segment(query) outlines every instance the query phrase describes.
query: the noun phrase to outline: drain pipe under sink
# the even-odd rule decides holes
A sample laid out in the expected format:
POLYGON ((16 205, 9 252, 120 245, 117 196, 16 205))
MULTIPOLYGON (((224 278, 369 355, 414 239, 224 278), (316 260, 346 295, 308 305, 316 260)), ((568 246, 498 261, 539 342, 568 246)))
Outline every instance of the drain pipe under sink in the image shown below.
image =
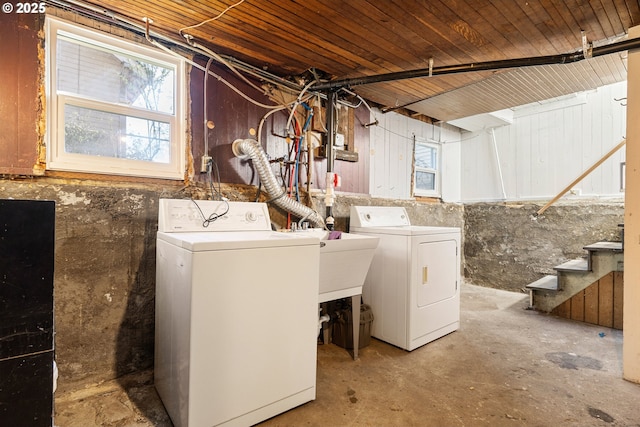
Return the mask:
MULTIPOLYGON (((327 314, 319 316, 318 325, 318 335, 319 335, 322 329, 322 324, 329 321, 330 319, 330 315, 327 314)), ((320 313, 322 310, 322 308, 320 308, 320 313)))

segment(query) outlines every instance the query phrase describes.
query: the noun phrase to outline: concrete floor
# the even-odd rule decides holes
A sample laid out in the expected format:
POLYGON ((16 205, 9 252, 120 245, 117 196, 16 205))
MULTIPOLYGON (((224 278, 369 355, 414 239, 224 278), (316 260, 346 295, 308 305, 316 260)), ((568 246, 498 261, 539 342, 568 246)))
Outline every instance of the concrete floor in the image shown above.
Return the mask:
MULTIPOLYGON (((557 318, 524 309, 527 295, 464 284, 462 288, 461 329, 410 353, 374 339, 368 347, 361 349, 359 361, 353 361, 347 351, 332 344, 318 346, 317 399, 265 422, 263 426, 579 426, 640 426, 640 385, 622 380, 622 332, 557 318)), ((153 387, 151 372, 144 372, 97 386, 56 396, 56 427, 121 426, 172 426, 153 387)))

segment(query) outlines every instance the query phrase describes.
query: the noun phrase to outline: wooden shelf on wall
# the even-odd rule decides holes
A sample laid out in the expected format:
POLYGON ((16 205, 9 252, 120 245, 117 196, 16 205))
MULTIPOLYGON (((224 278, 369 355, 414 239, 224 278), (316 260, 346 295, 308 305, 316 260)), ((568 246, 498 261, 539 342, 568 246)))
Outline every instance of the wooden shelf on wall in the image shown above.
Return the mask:
MULTIPOLYGON (((352 151, 341 149, 334 148, 335 158, 337 160, 352 162, 358 162, 358 153, 352 151)), ((316 158, 326 158, 326 146, 322 146, 317 148, 315 155, 316 158)))

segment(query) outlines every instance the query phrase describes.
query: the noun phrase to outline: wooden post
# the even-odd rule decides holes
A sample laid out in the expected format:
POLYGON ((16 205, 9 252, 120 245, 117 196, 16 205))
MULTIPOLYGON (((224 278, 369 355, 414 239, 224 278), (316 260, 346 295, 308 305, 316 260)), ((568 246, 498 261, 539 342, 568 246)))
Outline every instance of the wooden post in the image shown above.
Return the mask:
MULTIPOLYGON (((626 153, 626 172, 625 215, 624 276, 623 329, 623 375, 625 379, 640 384, 640 330, 638 326, 640 322, 640 268, 640 219, 640 84, 640 49, 629 50, 628 61, 627 114, 627 138, 629 142, 626 153)), ((629 37, 640 37, 640 25, 629 29, 629 37)))

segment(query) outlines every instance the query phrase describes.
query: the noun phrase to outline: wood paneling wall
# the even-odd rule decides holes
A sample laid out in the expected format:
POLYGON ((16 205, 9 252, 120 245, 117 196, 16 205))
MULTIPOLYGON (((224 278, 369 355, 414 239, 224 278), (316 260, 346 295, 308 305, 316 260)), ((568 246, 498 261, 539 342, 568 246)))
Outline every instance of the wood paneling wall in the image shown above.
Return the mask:
MULTIPOLYGON (((622 140, 626 134, 626 110, 624 98, 626 98, 626 82, 607 86, 560 101, 516 109, 513 123, 494 129, 507 200, 545 199, 553 197, 622 140)), ((462 146, 462 202, 503 200, 497 161, 491 133, 487 130, 464 134, 462 146)), ((620 195, 620 164, 625 158, 624 147, 575 186, 578 193, 585 196, 607 196, 620 195)))
MULTIPOLYGON (((215 127, 208 131, 209 154, 219 166, 221 181, 227 183, 257 185, 260 180, 250 162, 236 158, 232 153, 231 145, 234 140, 240 138, 258 139, 250 130, 257 131, 260 120, 268 110, 262 107, 257 106, 243 98, 215 77, 210 77, 207 84, 207 119, 213 121, 215 127)), ((369 129, 363 126, 369 122, 369 111, 363 106, 356 109, 353 127, 353 140, 360 157, 357 162, 335 161, 335 170, 342 178, 342 186, 336 190, 357 193, 368 193, 368 171, 369 129)), ((190 77, 192 150, 196 180, 204 180, 206 176, 199 173, 200 159, 204 152, 204 136, 203 71, 193 68, 190 77)), ((290 146, 284 137, 289 110, 282 110, 269 116, 262 129, 262 144, 270 159, 288 156, 290 146)), ((267 105, 275 104, 263 94, 258 93, 227 70, 214 63, 211 67, 212 71, 221 76, 253 99, 267 105)), ((312 166, 312 189, 324 189, 325 185, 326 159, 316 158, 312 166)), ((271 166, 276 176, 280 176, 280 166, 276 163, 271 166)), ((301 177, 300 182, 302 188, 306 182, 306 177, 301 177)), ((306 175, 306 168, 301 166, 302 174, 306 175)), ((204 66, 204 61, 197 61, 204 66)))
POLYGON ((41 68, 39 61, 39 48, 40 44, 39 33, 43 28, 44 16, 36 14, 9 14, 1 13, 0 18, 0 64, 0 120, 2 128, 0 132, 0 173, 7 174, 33 175, 37 160, 38 144, 41 137, 39 124, 44 120, 40 98, 43 83, 40 78, 41 68))
POLYGON ((385 113, 375 110, 375 116, 372 116, 371 121, 377 120, 378 124, 370 127, 371 133, 370 147, 368 154, 370 158, 369 192, 372 196, 399 199, 409 199, 413 197, 412 179, 413 167, 414 136, 440 144, 440 162, 441 198, 445 201, 451 201, 456 202, 460 200, 460 141, 461 135, 459 129, 450 125, 442 124, 435 125, 416 120, 406 116, 394 113, 385 113))

